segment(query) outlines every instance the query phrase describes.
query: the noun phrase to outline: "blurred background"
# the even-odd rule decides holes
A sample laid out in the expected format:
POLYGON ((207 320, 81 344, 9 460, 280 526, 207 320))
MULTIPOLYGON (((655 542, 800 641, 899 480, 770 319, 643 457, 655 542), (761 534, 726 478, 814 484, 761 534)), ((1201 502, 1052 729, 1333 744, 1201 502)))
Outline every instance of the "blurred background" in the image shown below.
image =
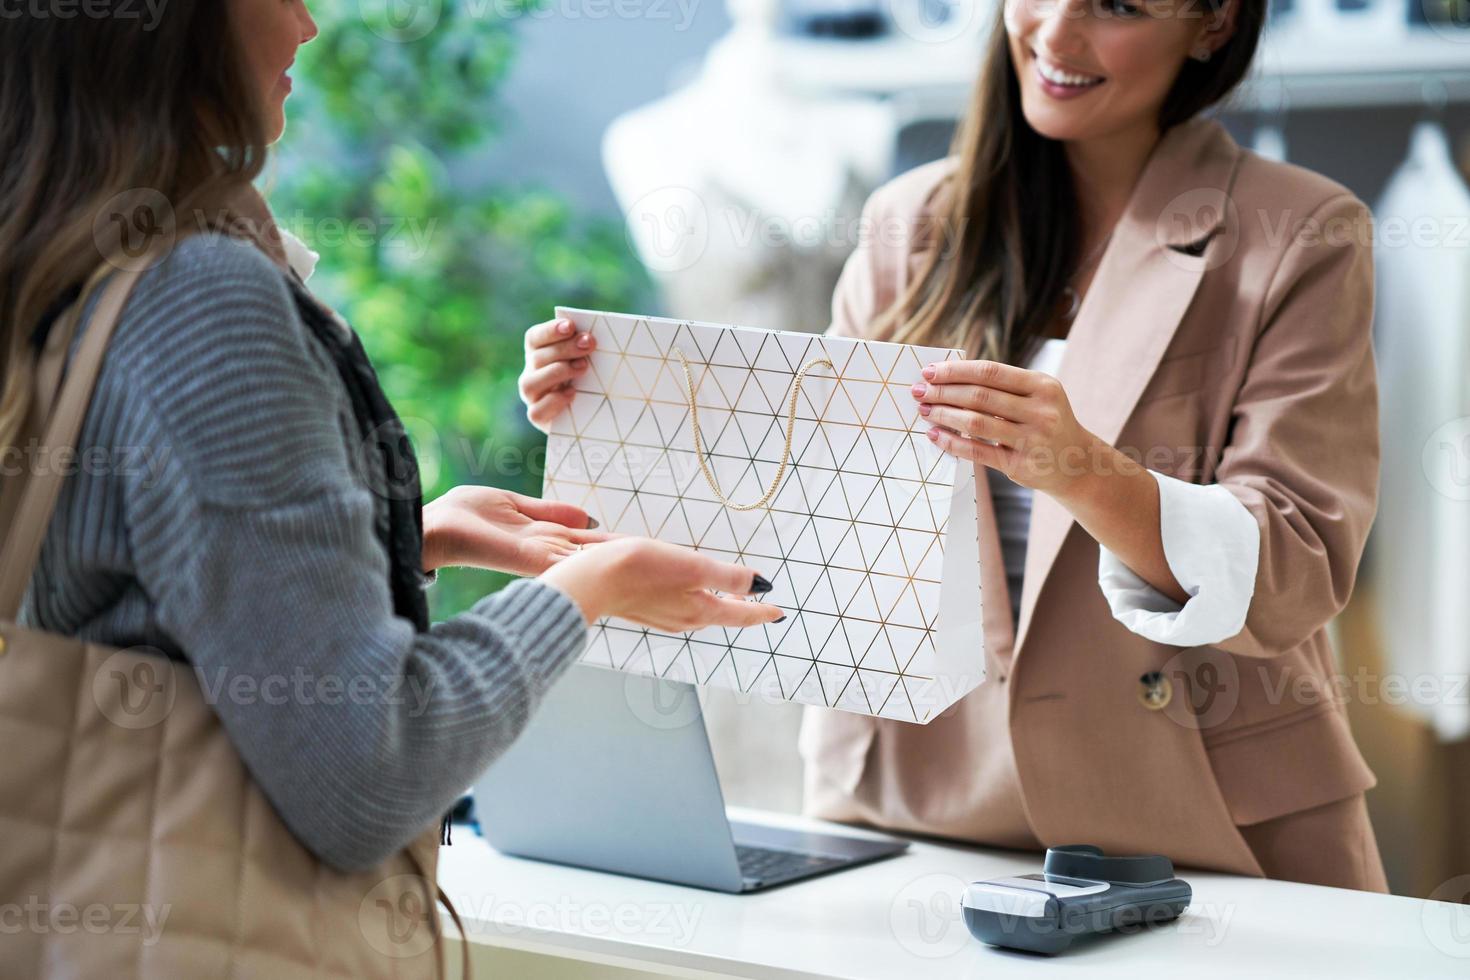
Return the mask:
MULTIPOLYGON (((524 330, 564 305, 809 331, 825 330, 832 284, 858 238, 857 216, 866 195, 891 176, 946 153, 995 13, 986 0, 316 0, 322 36, 302 52, 288 133, 266 182, 278 218, 324 256, 312 285, 358 327, 420 451, 429 498, 459 483, 488 483, 539 495, 545 440, 526 423, 516 393, 524 330)), ((1375 208, 1380 282, 1377 327, 1385 429, 1383 505, 1356 598, 1335 626, 1353 729, 1381 783, 1368 796, 1394 892, 1461 900, 1436 891, 1470 864, 1470 288, 1470 0, 1289 0, 1275 4, 1252 81, 1217 115, 1241 144, 1333 176, 1375 208)), ((706 713, 730 803, 784 810, 800 808, 799 707, 706 691, 706 713)), ((498 576, 455 569, 433 591, 435 617, 448 617, 505 582, 498 576)))

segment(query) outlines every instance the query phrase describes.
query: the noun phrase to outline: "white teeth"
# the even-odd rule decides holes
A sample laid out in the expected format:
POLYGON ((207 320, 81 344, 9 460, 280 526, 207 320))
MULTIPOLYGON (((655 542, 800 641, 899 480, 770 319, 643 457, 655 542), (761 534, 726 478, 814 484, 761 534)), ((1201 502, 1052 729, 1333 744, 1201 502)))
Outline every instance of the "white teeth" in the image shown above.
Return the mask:
POLYGON ((1052 66, 1039 58, 1036 63, 1039 71, 1045 79, 1055 84, 1074 86, 1086 86, 1101 81, 1100 78, 1067 72, 1052 66))

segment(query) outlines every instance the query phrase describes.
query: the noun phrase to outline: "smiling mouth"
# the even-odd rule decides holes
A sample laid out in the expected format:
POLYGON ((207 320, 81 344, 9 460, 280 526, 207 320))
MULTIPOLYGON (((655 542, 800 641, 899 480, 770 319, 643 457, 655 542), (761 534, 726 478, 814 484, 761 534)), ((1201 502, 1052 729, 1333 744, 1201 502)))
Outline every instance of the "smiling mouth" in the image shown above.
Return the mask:
POLYGON ((1094 87, 1106 81, 1103 77, 1084 74, 1065 69, 1039 56, 1033 49, 1032 54, 1038 74, 1044 80, 1053 85, 1066 88, 1080 90, 1094 87))

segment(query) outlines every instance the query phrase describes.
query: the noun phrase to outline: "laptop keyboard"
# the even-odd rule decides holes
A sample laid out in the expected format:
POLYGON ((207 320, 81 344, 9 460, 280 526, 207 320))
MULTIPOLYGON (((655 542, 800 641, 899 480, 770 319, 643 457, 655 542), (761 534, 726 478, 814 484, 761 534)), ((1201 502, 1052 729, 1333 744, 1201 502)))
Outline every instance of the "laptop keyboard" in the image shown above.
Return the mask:
POLYGON ((846 863, 843 859, 797 852, 742 845, 736 844, 737 858, 741 873, 747 879, 766 884, 770 884, 841 866, 846 863))

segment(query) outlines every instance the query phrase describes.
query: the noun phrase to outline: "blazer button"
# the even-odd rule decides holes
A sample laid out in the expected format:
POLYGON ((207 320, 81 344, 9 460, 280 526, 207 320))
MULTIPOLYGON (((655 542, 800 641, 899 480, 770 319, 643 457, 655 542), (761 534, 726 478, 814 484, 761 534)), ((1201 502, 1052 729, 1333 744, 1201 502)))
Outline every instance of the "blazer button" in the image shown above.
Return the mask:
POLYGON ((1138 697, 1143 706, 1154 711, 1161 710, 1169 704, 1172 698, 1172 682, 1160 672, 1155 671, 1147 673, 1141 676, 1138 697))

